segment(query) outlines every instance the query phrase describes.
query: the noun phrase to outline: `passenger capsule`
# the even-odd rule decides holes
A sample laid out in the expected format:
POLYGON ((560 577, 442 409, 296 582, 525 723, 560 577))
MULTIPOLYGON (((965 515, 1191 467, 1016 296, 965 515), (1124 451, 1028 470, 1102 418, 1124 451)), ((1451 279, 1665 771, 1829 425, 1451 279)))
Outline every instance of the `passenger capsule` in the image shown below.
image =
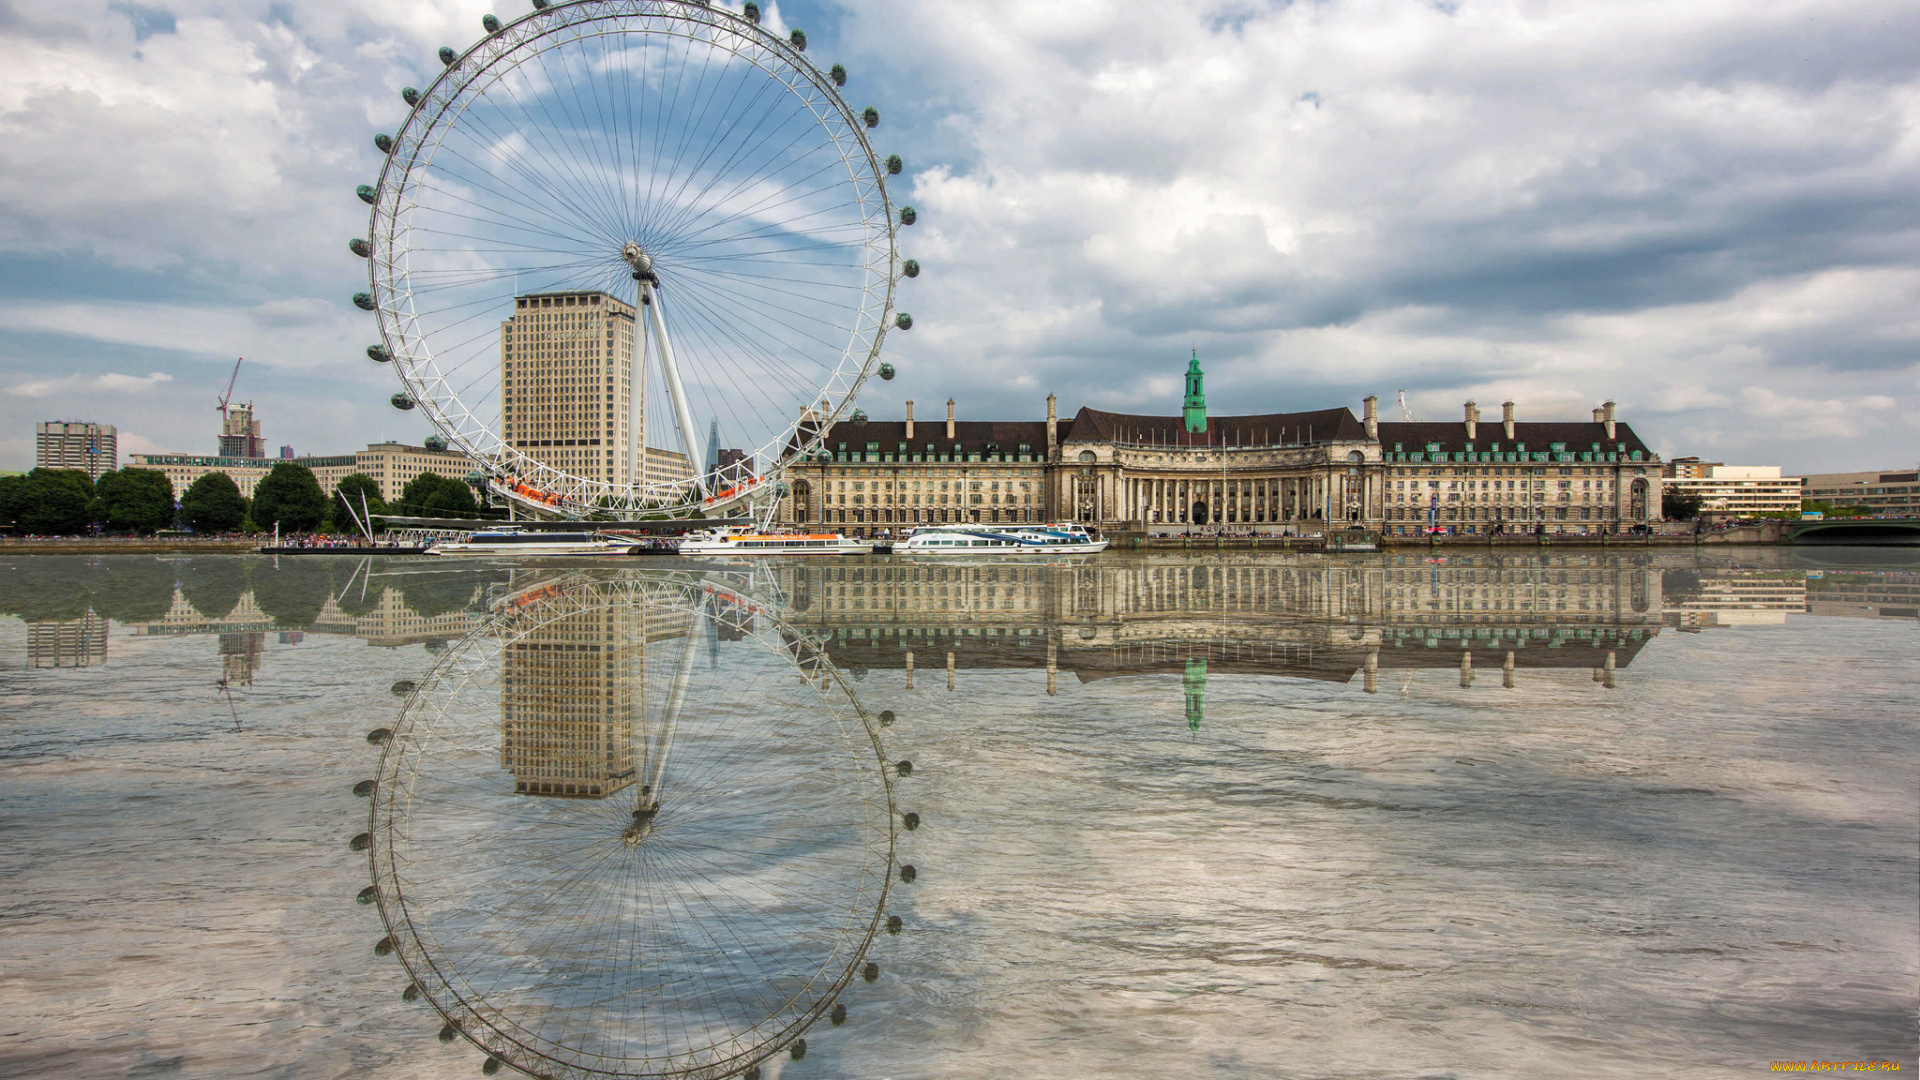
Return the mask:
POLYGON ((888 933, 897 935, 903 930, 903 921, 901 917, 896 915, 890 915, 887 920, 886 928, 888 933))
POLYGON ((894 723, 896 718, 895 713, 891 710, 883 710, 878 717, 881 726, 885 727, 890 726, 894 723))
POLYGON ((804 1060, 807 1050, 807 1045, 805 1039, 799 1039, 789 1047, 790 1058, 795 1061, 804 1060))
POLYGON ((384 937, 375 944, 374 950, 377 956, 383 957, 391 954, 393 950, 393 943, 391 937, 384 937))
POLYGON ((384 154, 390 154, 394 144, 391 136, 384 133, 379 133, 374 136, 373 142, 377 149, 384 154))
POLYGON ((361 890, 356 897, 356 902, 362 905, 368 905, 373 903, 379 894, 375 886, 369 885, 361 890))
POLYGON ((370 244, 366 240, 359 238, 354 238, 349 241, 349 248, 352 253, 363 258, 370 258, 371 250, 370 244))
POLYGON ((807 37, 804 31, 796 28, 790 32, 789 40, 791 45, 798 51, 804 52, 807 45, 807 37))
POLYGON ((915 812, 908 812, 903 815, 903 826, 909 831, 917 830, 921 820, 919 815, 915 812))
POLYGON ((357 782, 352 789, 352 793, 357 797, 365 798, 371 796, 376 788, 376 781, 370 779, 357 782))
POLYGON ((756 1064, 748 1067, 741 1075, 741 1080, 762 1080, 762 1074, 759 1066, 756 1064))
POLYGON ((490 1076, 498 1073, 501 1066, 501 1061, 498 1057, 489 1056, 483 1064, 482 1069, 483 1074, 490 1076))
POLYGON ((886 158, 885 163, 887 171, 889 175, 898 175, 903 171, 904 165, 903 159, 897 154, 891 154, 886 158))
POLYGON ((917 260, 909 259, 904 262, 902 269, 903 274, 908 278, 917 278, 921 271, 921 267, 917 260))
POLYGON ((917 879, 917 872, 916 867, 911 864, 907 864, 902 866, 899 873, 899 878, 902 883, 911 884, 917 879))
POLYGON ((451 47, 441 47, 438 51, 438 57, 444 66, 450 66, 458 59, 458 54, 451 47))
POLYGON ((391 739, 392 733, 390 728, 376 728, 369 732, 366 737, 367 743, 375 745, 384 745, 391 739))
POLYGON ((896 373, 894 366, 889 363, 883 363, 879 366, 878 373, 879 377, 884 381, 890 381, 895 377, 896 373))
POLYGON ((902 225, 907 226, 913 225, 917 219, 917 212, 911 205, 901 206, 899 213, 899 220, 902 225))
POLYGON ((371 835, 364 832, 355 835, 350 841, 350 850, 356 853, 366 851, 371 845, 371 835))
POLYGON ((366 351, 367 356, 376 362, 383 363, 391 362, 393 355, 382 345, 370 345, 366 351))
POLYGON ((375 204, 377 200, 377 191, 373 186, 363 184, 356 187, 355 192, 358 197, 365 203, 369 205, 375 204))
POLYGON ((865 980, 870 983, 876 981, 880 973, 879 965, 875 962, 869 961, 863 968, 862 975, 865 980))
POLYGON ((420 92, 415 88, 409 86, 402 89, 401 94, 404 102, 411 107, 417 105, 420 98, 420 92))
POLYGON ((402 996, 402 1000, 409 1003, 417 1000, 420 995, 420 990, 418 984, 410 982, 403 991, 402 996))
POLYGON ((835 1026, 843 1025, 847 1017, 847 1010, 844 1003, 836 1003, 830 1013, 830 1021, 835 1026))
POLYGON ((440 1030, 438 1036, 439 1041, 444 1044, 451 1043, 457 1036, 458 1030, 452 1024, 445 1024, 440 1030))
POLYGON ((748 21, 757 24, 761 21, 761 10, 758 4, 750 1, 743 6, 743 15, 748 21))
POLYGON ((900 330, 910 330, 913 325, 913 320, 910 314, 905 312, 898 312, 896 316, 896 324, 900 330))
POLYGON ((857 427, 865 427, 868 422, 868 416, 863 410, 856 408, 851 418, 852 423, 857 427))
POLYGON ((550 0, 533 0, 533 7, 537 10, 546 10, 550 5, 550 0))
POLYGON ((910 777, 913 772, 913 765, 911 761, 907 759, 901 759, 895 766, 897 775, 901 777, 910 777))
POLYGON ((367 293, 362 292, 354 294, 352 300, 355 305, 363 310, 370 311, 374 311, 376 306, 371 296, 367 293))
POLYGON ((880 116, 877 108, 870 106, 864 109, 861 115, 865 126, 870 129, 877 128, 880 120, 880 116))
POLYGON ((847 71, 843 64, 834 63, 829 70, 829 77, 837 87, 844 87, 847 80, 847 71))
POLYGON ((482 19, 482 24, 484 29, 489 35, 498 33, 501 28, 501 24, 497 17, 491 14, 485 14, 482 19))
POLYGON ((390 397, 390 404, 395 408, 402 411, 412 411, 416 406, 416 402, 404 393, 396 393, 390 397))

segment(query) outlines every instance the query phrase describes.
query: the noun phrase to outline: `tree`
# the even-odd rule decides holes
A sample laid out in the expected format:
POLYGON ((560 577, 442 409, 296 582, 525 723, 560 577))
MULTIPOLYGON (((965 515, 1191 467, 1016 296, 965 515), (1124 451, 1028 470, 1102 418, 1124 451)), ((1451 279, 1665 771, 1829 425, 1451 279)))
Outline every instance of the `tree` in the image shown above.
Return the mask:
POLYGON ((1701 495, 1676 489, 1667 489, 1662 491, 1661 516, 1669 520, 1690 520, 1697 517, 1703 502, 1701 495))
POLYGON ((0 477, 0 526, 13 525, 25 505, 25 496, 28 483, 27 476, 21 475, 0 477))
POLYGON ((95 497, 90 509, 93 518, 111 529, 149 534, 172 526, 175 514, 174 493, 171 482, 161 471, 139 468, 128 468, 105 473, 95 485, 95 497))
POLYGON ((16 522, 17 527, 24 533, 52 535, 75 535, 85 531, 90 522, 88 506, 92 493, 92 484, 85 474, 67 470, 34 469, 27 477, 16 522), (76 474, 83 483, 73 482, 76 474))
MULTIPOLYGON (((379 482, 363 474, 354 473, 343 477, 336 486, 330 504, 330 519, 334 528, 343 531, 360 532, 355 518, 363 518, 366 513, 381 514, 386 512, 386 507, 380 496, 379 482)), ((364 522, 371 529, 372 522, 364 522)))
POLYGON ((304 466, 290 461, 281 461, 256 485, 251 516, 262 528, 278 525, 281 531, 302 532, 312 530, 321 524, 328 511, 328 499, 311 470, 304 466))
POLYGON ((225 473, 211 472, 198 478, 189 485, 180 501, 181 516, 188 527, 199 533, 220 533, 232 531, 240 526, 247 513, 247 504, 235 481, 225 473))
POLYGON ((465 482, 424 471, 404 486, 398 508, 415 516, 469 518, 477 516, 479 509, 471 488, 465 482))

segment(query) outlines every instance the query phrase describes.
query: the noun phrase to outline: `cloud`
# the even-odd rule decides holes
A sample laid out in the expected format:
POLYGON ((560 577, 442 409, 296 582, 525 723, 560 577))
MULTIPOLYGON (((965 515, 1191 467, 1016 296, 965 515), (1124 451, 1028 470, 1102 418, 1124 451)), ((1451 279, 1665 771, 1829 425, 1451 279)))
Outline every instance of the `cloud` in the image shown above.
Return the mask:
POLYGON ((71 376, 61 379, 45 379, 18 384, 5 388, 4 393, 15 397, 30 398, 43 398, 63 393, 83 392, 126 393, 136 394, 149 391, 162 384, 172 382, 172 376, 161 372, 154 372, 145 376, 111 373, 94 376, 71 376))

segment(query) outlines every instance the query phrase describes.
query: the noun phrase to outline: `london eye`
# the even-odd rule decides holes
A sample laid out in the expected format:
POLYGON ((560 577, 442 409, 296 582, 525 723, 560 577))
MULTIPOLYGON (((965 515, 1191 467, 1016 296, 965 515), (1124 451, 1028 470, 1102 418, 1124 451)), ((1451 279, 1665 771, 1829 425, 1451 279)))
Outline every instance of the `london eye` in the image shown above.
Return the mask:
POLYGON ((829 662, 757 604, 734 592, 670 574, 543 580, 504 599, 486 624, 447 652, 414 691, 384 741, 368 833, 354 842, 371 850, 372 887, 387 933, 380 946, 406 966, 409 998, 424 997, 443 1018, 442 1041, 464 1038, 486 1051, 489 1072, 503 1065, 540 1077, 714 1077, 742 1075, 778 1052, 804 1053, 803 1035, 821 1017, 844 1018, 840 995, 857 974, 876 977, 867 950, 884 923, 896 835, 890 776, 877 730, 829 662))
POLYGON ((884 128, 877 107, 848 105, 846 67, 813 63, 803 29, 775 33, 752 2, 735 11, 700 0, 539 0, 519 19, 484 18, 485 36, 465 51, 440 49, 441 70, 422 87, 397 92, 408 111, 395 131, 374 136, 384 161, 377 181, 358 190, 371 209, 368 235, 348 245, 368 262, 370 287, 353 301, 375 315, 380 339, 366 350, 401 379, 394 407, 417 410, 476 465, 474 480, 497 498, 545 515, 626 517, 700 507, 709 512, 772 496, 783 464, 812 452, 870 375, 893 376, 879 358, 887 331, 913 325, 895 306, 895 285, 920 271, 897 251, 896 230, 917 214, 892 202, 886 185, 905 163, 873 145, 884 128), (729 453, 706 444, 717 427, 729 453))

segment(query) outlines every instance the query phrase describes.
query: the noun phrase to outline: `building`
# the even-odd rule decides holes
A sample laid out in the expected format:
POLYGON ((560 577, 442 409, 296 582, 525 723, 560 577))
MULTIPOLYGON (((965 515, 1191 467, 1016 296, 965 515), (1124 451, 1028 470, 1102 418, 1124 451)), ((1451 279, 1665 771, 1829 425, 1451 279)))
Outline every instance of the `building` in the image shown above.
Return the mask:
POLYGON ((108 658, 108 638, 110 626, 106 617, 90 612, 76 619, 42 622, 28 622, 27 651, 29 668, 87 667, 104 665, 108 658))
POLYGON ((635 784, 634 725, 640 711, 646 642, 645 626, 635 606, 614 604, 577 611, 542 621, 508 642, 501 661, 501 765, 513 775, 515 793, 542 796, 604 798, 635 784))
POLYGON ((1382 529, 1390 535, 1617 532, 1643 528, 1658 517, 1662 479, 1659 459, 1605 403, 1586 422, 1519 422, 1509 401, 1500 422, 1482 425, 1472 401, 1458 423, 1389 423, 1378 420, 1376 398, 1368 397, 1359 418, 1345 408, 1278 414, 1212 416, 1207 411, 1198 356, 1190 359, 1180 416, 1121 414, 1083 407, 1069 420, 1058 420, 1056 398, 1048 396, 1045 421, 958 421, 950 399, 945 423, 917 424, 908 401, 903 422, 872 421, 861 412, 832 426, 817 454, 789 468, 792 491, 781 511, 795 525, 842 528, 860 534, 925 523, 1081 521, 1113 533, 1166 534, 1208 529, 1279 534, 1320 531, 1330 524, 1382 529))
POLYGON ((417 446, 394 442, 371 444, 364 451, 344 455, 310 456, 280 459, 169 454, 131 455, 135 465, 164 472, 178 494, 206 473, 221 472, 232 478, 244 496, 251 498, 256 484, 284 459, 312 470, 323 489, 330 491, 348 474, 366 475, 378 483, 383 501, 398 501, 405 484, 426 471, 462 479, 474 469, 471 461, 464 455, 449 450, 435 438, 428 441, 435 445, 417 446))
POLYGON ((262 459, 266 457, 265 444, 259 421, 255 419, 252 403, 224 407, 221 433, 218 442, 218 457, 262 459))
POLYGON ((1748 516, 1763 514, 1798 514, 1801 508, 1802 482, 1798 477, 1783 477, 1778 466, 1735 466, 1703 462, 1697 464, 1698 476, 1674 476, 1663 479, 1666 489, 1700 496, 1702 513, 1748 516))
POLYGON ((562 292, 516 296, 514 315, 500 325, 501 435, 508 446, 549 467, 590 480, 624 484, 645 475, 635 450, 644 445, 645 367, 635 365, 635 308, 603 292, 562 292))
POLYGON ((1678 479, 1705 478, 1711 468, 1723 465, 1725 463, 1705 461, 1696 456, 1683 456, 1668 459, 1664 467, 1664 477, 1678 479))
POLYGON ((36 467, 41 468, 85 471, 95 481, 104 473, 117 469, 117 434, 115 426, 83 421, 49 421, 36 424, 36 467))
POLYGON ((1805 500, 1830 503, 1836 507, 1861 507, 1880 515, 1901 516, 1920 516, 1920 470, 1873 470, 1875 471, 1809 475, 1801 479, 1802 496, 1805 500))

